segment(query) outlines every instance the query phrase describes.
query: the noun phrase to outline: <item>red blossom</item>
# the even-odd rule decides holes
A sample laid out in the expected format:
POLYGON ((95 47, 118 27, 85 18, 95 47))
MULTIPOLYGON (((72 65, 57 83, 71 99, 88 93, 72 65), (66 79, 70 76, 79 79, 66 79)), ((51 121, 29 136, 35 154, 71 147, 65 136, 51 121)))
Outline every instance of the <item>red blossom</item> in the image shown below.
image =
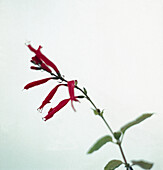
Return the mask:
POLYGON ((27 90, 28 89, 33 87, 47 82, 49 80, 54 78, 52 77, 48 78, 47 78, 35 81, 27 84, 27 85, 23 88, 27 90))
POLYGON ((45 121, 53 117, 53 115, 65 106, 70 100, 71 99, 66 99, 62 100, 56 107, 50 109, 48 113, 43 119, 45 121))
POLYGON ((57 90, 60 86, 65 86, 65 84, 60 84, 58 85, 54 88, 53 88, 45 99, 42 103, 40 107, 39 106, 38 110, 42 110, 45 105, 49 103, 50 103, 50 101, 53 97, 57 90))
MULTIPOLYGON (((71 100, 71 104, 74 111, 75 111, 75 109, 73 105, 73 101, 78 101, 77 98, 78 97, 74 95, 75 82, 73 79, 72 81, 68 81, 67 85, 68 87, 70 97, 69 99, 65 99, 60 102, 56 107, 50 109, 48 113, 48 114, 42 119, 46 121, 47 120, 53 117, 53 115, 61 109, 71 100)), ((66 84, 60 84, 58 85, 53 89, 52 90, 45 99, 42 103, 42 105, 38 108, 41 109, 48 103, 49 103, 52 98, 56 92, 59 86, 64 85, 66 84)))
POLYGON ((36 56, 46 64, 54 69, 54 70, 60 77, 60 73, 58 69, 54 63, 49 60, 46 56, 42 54, 40 50, 42 47, 43 46, 39 46, 39 47, 36 51, 30 44, 28 45, 27 45, 30 50, 36 54, 36 56))
POLYGON ((78 101, 79 102, 77 99, 77 97, 75 97, 74 92, 75 84, 75 80, 71 80, 73 81, 68 81, 68 88, 71 102, 71 105, 74 111, 76 111, 73 104, 73 101, 78 101))

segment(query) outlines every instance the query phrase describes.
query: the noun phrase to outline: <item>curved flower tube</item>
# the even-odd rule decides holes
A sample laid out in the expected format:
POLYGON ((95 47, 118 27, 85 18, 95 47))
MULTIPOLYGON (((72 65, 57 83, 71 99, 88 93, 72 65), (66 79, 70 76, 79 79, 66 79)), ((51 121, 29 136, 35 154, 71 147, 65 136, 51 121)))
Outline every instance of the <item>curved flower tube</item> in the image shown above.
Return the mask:
POLYGON ((28 89, 38 85, 43 84, 50 80, 51 79, 55 79, 52 77, 48 78, 47 78, 35 81, 32 82, 27 84, 27 85, 23 88, 27 90, 28 89))
POLYGON ((66 84, 60 84, 56 86, 56 87, 52 89, 48 95, 42 103, 40 107, 39 106, 38 110, 42 110, 45 105, 49 103, 50 103, 50 101, 53 97, 57 90, 60 86, 66 86, 66 84))
POLYGON ((56 107, 50 109, 48 113, 43 119, 45 121, 53 117, 53 115, 65 106, 70 100, 71 99, 66 99, 62 100, 56 107))

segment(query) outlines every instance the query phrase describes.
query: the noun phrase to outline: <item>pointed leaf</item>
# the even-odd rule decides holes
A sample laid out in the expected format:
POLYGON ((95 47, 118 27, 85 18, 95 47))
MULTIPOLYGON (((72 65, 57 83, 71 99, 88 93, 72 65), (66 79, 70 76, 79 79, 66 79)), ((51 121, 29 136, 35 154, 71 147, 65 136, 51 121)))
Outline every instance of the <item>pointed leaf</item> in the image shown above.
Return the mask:
POLYGON ((141 161, 133 161, 135 160, 132 161, 133 165, 136 165, 144 169, 151 169, 153 165, 153 163, 150 163, 145 161, 139 160, 141 161))
POLYGON ((83 88, 85 94, 87 95, 87 91, 86 88, 83 88))
POLYGON ((137 124, 138 124, 148 118, 152 116, 154 114, 150 113, 145 113, 147 114, 144 114, 139 117, 135 120, 131 122, 129 122, 129 123, 125 125, 120 129, 123 134, 124 134, 127 129, 137 124))
POLYGON ((113 170, 117 168, 122 164, 124 163, 120 160, 112 160, 105 166, 104 170, 113 170))
POLYGON ((92 109, 95 115, 99 115, 99 113, 96 109, 92 109))
POLYGON ((91 147, 87 153, 89 154, 93 152, 98 150, 99 149, 105 144, 108 142, 112 142, 112 137, 108 135, 106 136, 105 136, 100 139, 91 147))

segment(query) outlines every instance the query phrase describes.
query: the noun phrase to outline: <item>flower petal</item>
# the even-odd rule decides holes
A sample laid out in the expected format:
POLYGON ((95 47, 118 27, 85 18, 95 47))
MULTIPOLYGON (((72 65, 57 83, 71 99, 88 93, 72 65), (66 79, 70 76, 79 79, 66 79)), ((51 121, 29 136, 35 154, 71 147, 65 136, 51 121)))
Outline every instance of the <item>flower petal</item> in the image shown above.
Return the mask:
POLYGON ((27 90, 28 89, 33 87, 47 82, 49 80, 54 78, 52 77, 48 78, 47 78, 35 81, 27 84, 27 85, 23 88, 27 90))
POLYGON ((66 105, 70 100, 71 99, 66 99, 62 100, 56 107, 50 109, 48 113, 43 119, 45 121, 53 117, 53 115, 66 105))
POLYGON ((45 105, 51 102, 49 101, 52 99, 58 88, 59 87, 63 85, 64 86, 66 85, 64 84, 60 84, 58 85, 54 88, 53 88, 45 99, 42 103, 42 104, 38 109, 38 110, 42 110, 45 105))

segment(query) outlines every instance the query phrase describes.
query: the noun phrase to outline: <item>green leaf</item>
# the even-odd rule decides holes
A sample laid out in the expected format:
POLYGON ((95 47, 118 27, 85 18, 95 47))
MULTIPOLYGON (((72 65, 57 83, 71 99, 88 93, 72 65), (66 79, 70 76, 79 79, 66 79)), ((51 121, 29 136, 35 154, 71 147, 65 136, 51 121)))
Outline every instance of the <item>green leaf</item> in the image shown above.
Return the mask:
POLYGON ((99 114, 98 110, 94 109, 92 109, 95 115, 99 115, 99 114))
POLYGON ((117 168, 122 164, 124 163, 120 160, 112 160, 105 166, 104 170, 113 170, 117 168))
POLYGON ((121 130, 123 134, 124 134, 127 129, 137 124, 138 124, 148 118, 152 116, 154 114, 150 113, 145 113, 147 114, 144 114, 139 117, 135 120, 131 122, 130 122, 122 127, 120 130, 121 130))
POLYGON ((104 110, 104 108, 100 113, 101 116, 103 116, 104 110))
POLYGON ((100 111, 100 109, 92 109, 95 115, 98 115, 103 116, 104 110, 100 111))
POLYGON ((87 95, 87 90, 84 88, 83 87, 84 93, 85 94, 87 95))
POLYGON ((134 160, 132 161, 133 165, 136 165, 144 169, 151 169, 153 165, 153 163, 148 162, 140 160, 141 161, 136 161, 134 160))
POLYGON ((120 138, 122 133, 120 132, 114 132, 114 135, 115 139, 119 140, 119 138, 120 138))
POLYGON ((100 139, 91 147, 87 153, 89 154, 93 152, 98 150, 99 149, 105 144, 108 142, 112 142, 112 137, 108 135, 106 136, 105 136, 100 139))

